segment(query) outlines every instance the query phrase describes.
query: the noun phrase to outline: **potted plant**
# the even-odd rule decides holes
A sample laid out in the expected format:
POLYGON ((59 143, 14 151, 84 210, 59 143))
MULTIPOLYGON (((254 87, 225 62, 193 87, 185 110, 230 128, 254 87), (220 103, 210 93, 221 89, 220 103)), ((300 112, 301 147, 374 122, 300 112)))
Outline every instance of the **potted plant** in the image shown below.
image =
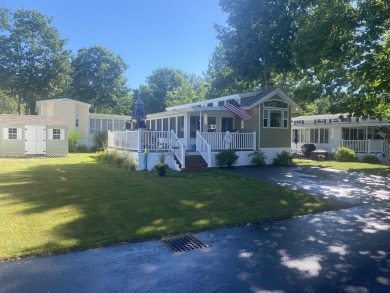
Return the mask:
POLYGON ((156 169, 159 176, 165 176, 166 170, 168 166, 165 162, 165 156, 162 152, 159 156, 159 160, 154 167, 156 169))

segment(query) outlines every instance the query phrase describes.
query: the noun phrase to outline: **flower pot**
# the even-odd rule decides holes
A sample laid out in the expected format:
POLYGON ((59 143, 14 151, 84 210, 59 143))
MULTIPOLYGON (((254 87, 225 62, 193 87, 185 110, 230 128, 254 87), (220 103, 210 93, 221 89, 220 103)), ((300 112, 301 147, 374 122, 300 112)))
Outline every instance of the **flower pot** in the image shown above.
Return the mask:
POLYGON ((165 168, 158 168, 157 171, 158 175, 161 176, 165 176, 166 170, 165 168))

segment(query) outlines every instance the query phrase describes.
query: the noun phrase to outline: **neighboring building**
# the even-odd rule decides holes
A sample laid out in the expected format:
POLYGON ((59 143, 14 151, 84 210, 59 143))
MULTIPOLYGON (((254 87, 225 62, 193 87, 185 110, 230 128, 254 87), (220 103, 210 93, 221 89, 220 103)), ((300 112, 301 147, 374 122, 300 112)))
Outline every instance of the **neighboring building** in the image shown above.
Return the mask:
POLYGON ((50 116, 54 117, 59 116, 65 117, 69 120, 68 129, 70 131, 74 131, 80 134, 80 140, 79 145, 84 145, 90 148, 94 144, 93 139, 95 134, 101 132, 124 130, 125 128, 126 122, 131 120, 131 116, 104 114, 89 113, 90 104, 66 98, 62 98, 58 99, 53 99, 37 101, 36 104, 36 110, 39 116, 50 116))
POLYGON ((250 159, 247 155, 257 149, 262 149, 267 157, 266 162, 270 163, 276 154, 284 150, 290 151, 291 143, 291 114, 301 111, 300 107, 279 88, 271 88, 266 90, 232 95, 188 104, 170 107, 164 112, 147 115, 146 128, 142 135, 129 132, 117 133, 110 133, 110 140, 109 145, 113 148, 123 149, 132 152, 135 157, 147 147, 151 152, 166 151, 172 150, 179 159, 181 166, 185 166, 184 151, 179 153, 177 149, 183 148, 188 151, 196 151, 200 153, 206 162, 208 167, 215 167, 214 155, 221 150, 228 148, 235 149, 240 156, 237 165, 250 165, 250 159), (230 107, 237 102, 239 107, 230 107))
POLYGON ((68 123, 68 119, 61 117, 53 117, 26 115, 0 115, 0 157, 7 157, 46 156, 66 156, 68 152, 68 141, 67 137, 68 123))
POLYGON ((292 118, 292 135, 291 146, 292 150, 300 149, 303 144, 310 143, 315 144, 316 148, 330 152, 334 152, 338 147, 342 146, 350 148, 361 154, 374 153, 389 155, 388 145, 379 134, 380 132, 379 127, 390 126, 390 121, 382 119, 363 119, 359 117, 352 117, 347 114, 326 114, 324 115, 302 116, 292 118), (297 137, 297 144, 293 141, 297 137))

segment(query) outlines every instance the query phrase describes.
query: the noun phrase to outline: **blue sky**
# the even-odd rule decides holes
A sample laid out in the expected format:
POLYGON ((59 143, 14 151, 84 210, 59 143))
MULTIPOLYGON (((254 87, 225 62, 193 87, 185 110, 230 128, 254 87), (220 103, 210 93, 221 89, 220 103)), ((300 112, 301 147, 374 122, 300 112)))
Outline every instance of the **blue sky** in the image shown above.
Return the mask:
POLYGON ((128 85, 133 88, 137 88, 140 84, 145 83, 145 78, 158 68, 163 67, 170 67, 181 69, 186 72, 200 75, 207 70, 209 60, 214 49, 218 44, 214 24, 224 24, 227 16, 223 13, 218 5, 218 0, 114 0, 108 1, 98 0, 2 0, 0 6, 9 8, 13 10, 20 8, 35 9, 49 17, 53 17, 52 25, 57 28, 62 38, 68 39, 67 49, 71 49, 74 55, 79 49, 97 45, 102 46, 121 56, 130 67, 125 74, 128 80, 128 85))

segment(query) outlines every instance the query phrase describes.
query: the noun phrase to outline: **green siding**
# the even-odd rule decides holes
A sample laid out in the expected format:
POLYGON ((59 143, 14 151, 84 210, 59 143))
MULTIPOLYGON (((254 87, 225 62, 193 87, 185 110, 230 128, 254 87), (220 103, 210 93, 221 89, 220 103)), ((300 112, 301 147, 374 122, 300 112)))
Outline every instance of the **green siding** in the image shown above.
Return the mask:
MULTIPOLYGON (((291 146, 291 123, 289 123, 288 124, 288 128, 284 129, 274 128, 265 128, 263 127, 263 123, 261 123, 260 126, 260 137, 259 135, 260 143, 260 148, 286 148, 284 147, 290 148, 291 146)), ((291 107, 289 107, 289 122, 290 122, 291 118, 291 107)), ((261 106, 261 113, 263 113, 263 103, 261 106)))

